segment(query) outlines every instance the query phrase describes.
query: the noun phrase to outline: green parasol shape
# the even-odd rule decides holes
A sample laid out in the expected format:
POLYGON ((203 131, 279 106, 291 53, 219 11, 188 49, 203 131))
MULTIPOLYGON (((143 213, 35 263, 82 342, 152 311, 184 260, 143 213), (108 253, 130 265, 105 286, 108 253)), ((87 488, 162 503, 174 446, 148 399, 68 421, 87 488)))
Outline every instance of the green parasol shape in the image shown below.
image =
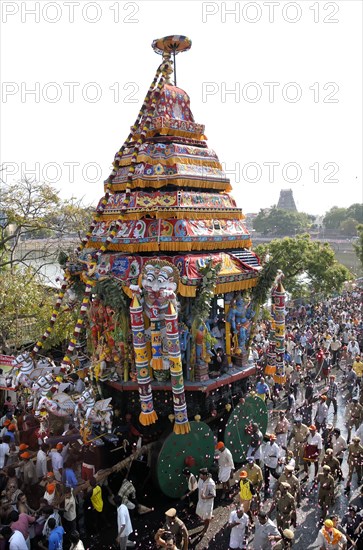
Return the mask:
POLYGON ((243 403, 239 403, 231 412, 224 431, 224 440, 226 447, 232 452, 233 460, 237 463, 241 463, 245 461, 250 441, 250 436, 245 429, 253 423, 257 423, 262 434, 265 435, 268 423, 268 414, 266 405, 262 399, 254 395, 250 395, 245 398, 243 403))
POLYGON ((168 436, 162 444, 156 463, 154 463, 154 475, 156 478, 160 489, 167 497, 177 498, 181 497, 185 492, 187 488, 187 482, 186 478, 182 473, 183 469, 187 467, 195 474, 198 474, 200 468, 205 467, 209 468, 213 464, 214 458, 214 438, 213 433, 207 424, 203 422, 192 421, 190 424, 191 431, 182 435, 173 433, 168 436))

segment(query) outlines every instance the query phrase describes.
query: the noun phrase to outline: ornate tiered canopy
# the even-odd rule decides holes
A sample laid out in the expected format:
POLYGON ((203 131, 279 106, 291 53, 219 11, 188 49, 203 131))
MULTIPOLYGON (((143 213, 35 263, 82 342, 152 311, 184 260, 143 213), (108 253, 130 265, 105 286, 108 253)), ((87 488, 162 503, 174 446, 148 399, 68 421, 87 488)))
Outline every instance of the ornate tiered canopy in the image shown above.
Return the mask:
MULTIPOLYGON (((168 82, 171 73, 170 62, 167 69, 164 63, 165 81, 160 88, 154 88, 148 95, 138 120, 132 128, 126 144, 116 153, 113 172, 105 183, 106 200, 86 246, 96 249, 107 245, 107 251, 101 256, 98 266, 99 276, 109 273, 121 279, 128 288, 137 277, 148 256, 133 255, 151 253, 169 254, 166 259, 179 268, 181 280, 179 291, 182 296, 194 297, 201 276, 197 266, 208 257, 216 264, 223 263, 218 276, 216 293, 248 289, 256 285, 260 266, 254 254, 248 253, 243 261, 238 253, 251 247, 250 235, 244 223, 244 215, 229 193, 231 186, 215 151, 208 148, 203 125, 195 122, 190 106, 190 98, 186 92, 168 82)), ((154 41, 153 48, 168 58, 168 52, 190 49, 191 41, 185 37, 174 36, 154 41)))

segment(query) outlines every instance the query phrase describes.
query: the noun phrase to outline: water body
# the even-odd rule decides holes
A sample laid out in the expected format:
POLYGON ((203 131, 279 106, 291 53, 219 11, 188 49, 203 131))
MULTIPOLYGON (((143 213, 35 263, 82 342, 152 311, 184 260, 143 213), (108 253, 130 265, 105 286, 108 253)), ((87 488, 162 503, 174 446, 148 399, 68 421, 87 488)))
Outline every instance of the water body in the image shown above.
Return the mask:
POLYGON ((60 288, 60 280, 62 280, 64 275, 63 271, 58 263, 46 264, 48 265, 42 265, 42 261, 33 260, 29 262, 29 265, 35 269, 39 269, 39 273, 45 285, 50 286, 56 288, 60 288))

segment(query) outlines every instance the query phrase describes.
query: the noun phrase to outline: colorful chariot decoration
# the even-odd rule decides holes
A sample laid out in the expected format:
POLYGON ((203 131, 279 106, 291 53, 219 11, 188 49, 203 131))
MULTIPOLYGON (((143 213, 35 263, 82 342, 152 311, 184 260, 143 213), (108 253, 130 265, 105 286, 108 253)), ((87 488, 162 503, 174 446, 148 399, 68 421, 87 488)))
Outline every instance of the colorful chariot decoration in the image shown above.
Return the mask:
MULTIPOLYGON (((82 425, 90 419, 109 430, 110 400, 100 406, 93 392, 102 398, 102 383, 127 387, 137 384, 139 399, 139 422, 146 427, 157 422, 159 413, 155 399, 159 386, 169 387, 172 410, 162 411, 173 418, 175 434, 186 434, 190 431, 185 384, 208 383, 211 364, 217 349, 222 349, 229 367, 243 368, 248 362, 248 348, 254 311, 249 292, 257 285, 261 266, 258 258, 251 250, 251 238, 244 222, 245 217, 230 193, 231 186, 215 151, 208 146, 204 125, 196 122, 192 113, 188 94, 176 85, 175 68, 176 55, 191 48, 191 39, 177 35, 155 40, 151 46, 162 59, 129 135, 114 157, 112 172, 104 183, 104 194, 97 207, 92 223, 76 252, 65 264, 65 275, 48 328, 33 350, 34 355, 39 353, 51 332, 68 289, 77 281, 78 292, 83 291, 78 319, 61 366, 66 372, 77 372, 74 357, 81 335, 86 335, 91 359, 88 375, 93 389, 88 397, 82 396, 74 406, 58 397, 41 396, 40 405, 53 411, 70 410, 82 425), (174 70, 174 82, 170 81, 174 70)), ((279 292, 277 287, 275 309, 277 330, 282 331, 279 292)), ((284 376, 279 365, 277 376, 284 376)))

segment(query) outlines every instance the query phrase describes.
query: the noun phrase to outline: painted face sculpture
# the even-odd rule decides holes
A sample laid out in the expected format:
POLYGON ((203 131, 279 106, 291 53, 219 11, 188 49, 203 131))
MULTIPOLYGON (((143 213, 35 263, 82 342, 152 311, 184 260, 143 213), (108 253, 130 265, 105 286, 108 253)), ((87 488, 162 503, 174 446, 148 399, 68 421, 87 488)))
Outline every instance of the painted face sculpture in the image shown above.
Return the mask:
POLYGON ((146 306, 151 310, 155 309, 160 310, 166 308, 170 299, 175 299, 175 295, 178 285, 178 273, 176 269, 173 265, 166 262, 154 261, 149 261, 144 267, 142 271, 142 284, 146 306))

